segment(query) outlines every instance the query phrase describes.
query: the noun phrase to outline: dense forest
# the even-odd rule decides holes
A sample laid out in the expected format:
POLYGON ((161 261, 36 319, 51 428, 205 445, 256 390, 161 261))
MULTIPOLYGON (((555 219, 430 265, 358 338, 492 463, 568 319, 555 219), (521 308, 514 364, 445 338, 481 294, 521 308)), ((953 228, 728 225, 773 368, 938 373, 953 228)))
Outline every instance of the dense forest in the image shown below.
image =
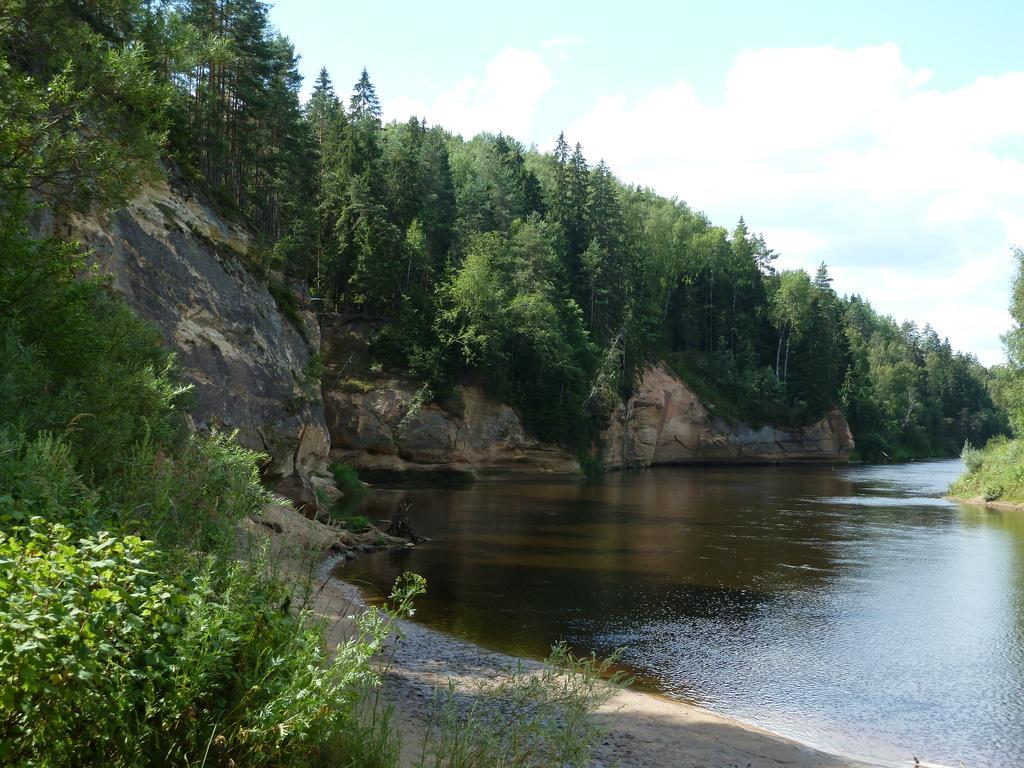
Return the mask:
MULTIPOLYGON (((265 4, 256 0, 179 0, 126 7, 105 33, 142 43, 132 48, 133 66, 149 67, 167 108, 147 111, 167 132, 165 163, 249 223, 260 235, 262 246, 254 261, 285 303, 304 293, 320 308, 389 319, 389 326, 376 343, 379 359, 424 381, 423 397, 442 397, 454 382, 474 380, 517 407, 532 432, 586 450, 646 360, 664 359, 725 417, 759 423, 804 423, 837 406, 849 417, 862 458, 873 459, 954 454, 966 440, 978 443, 1007 428, 989 393, 989 373, 970 356, 955 351, 935 330, 881 316, 860 296, 839 296, 824 264, 813 274, 775 269, 772 248, 741 218, 731 229, 715 225, 687 203, 619 182, 609 167, 559 136, 547 153, 503 135, 480 135, 467 140, 419 119, 383 124, 379 98, 365 69, 350 91, 340 92, 323 69, 306 104, 301 103, 297 56, 289 41, 270 28, 265 4)), ((38 42, 27 36, 11 43, 33 52, 38 42)))

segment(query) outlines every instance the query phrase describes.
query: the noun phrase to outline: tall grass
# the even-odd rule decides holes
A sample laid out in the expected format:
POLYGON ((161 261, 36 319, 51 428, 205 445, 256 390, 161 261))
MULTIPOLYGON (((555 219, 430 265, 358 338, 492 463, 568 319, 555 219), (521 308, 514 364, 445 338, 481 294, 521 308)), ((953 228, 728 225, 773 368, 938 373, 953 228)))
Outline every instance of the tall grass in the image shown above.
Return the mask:
POLYGON ((460 689, 453 683, 436 691, 431 707, 431 719, 422 741, 416 768, 545 768, 549 766, 580 768, 589 764, 593 750, 604 734, 591 714, 613 696, 615 686, 626 682, 622 673, 608 674, 615 658, 600 661, 594 657, 576 657, 562 644, 557 644, 539 671, 519 667, 469 689, 460 689))

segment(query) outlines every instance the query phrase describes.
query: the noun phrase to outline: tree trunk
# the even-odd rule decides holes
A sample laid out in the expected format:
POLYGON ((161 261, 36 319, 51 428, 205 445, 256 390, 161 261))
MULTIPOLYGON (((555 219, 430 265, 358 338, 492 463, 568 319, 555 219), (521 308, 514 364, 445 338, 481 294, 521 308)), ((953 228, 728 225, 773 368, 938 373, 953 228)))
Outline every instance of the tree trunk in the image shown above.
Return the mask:
POLYGON ((786 350, 784 366, 783 373, 783 381, 784 383, 788 382, 788 360, 790 347, 791 335, 791 329, 786 340, 786 350))
POLYGON ((780 328, 777 348, 777 352, 775 370, 776 379, 779 380, 781 351, 785 329, 785 323, 780 328))

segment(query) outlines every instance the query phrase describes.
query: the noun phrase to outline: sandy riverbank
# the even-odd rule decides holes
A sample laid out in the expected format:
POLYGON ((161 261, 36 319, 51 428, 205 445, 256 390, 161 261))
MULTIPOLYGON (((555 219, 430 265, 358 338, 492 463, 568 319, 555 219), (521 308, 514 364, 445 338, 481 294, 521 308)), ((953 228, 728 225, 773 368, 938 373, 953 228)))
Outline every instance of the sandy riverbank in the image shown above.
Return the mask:
MULTIPOLYGON (((875 764, 823 752, 760 729, 715 714, 690 705, 631 690, 621 690, 596 714, 607 734, 594 757, 592 768, 779 768, 867 768, 875 764)), ((521 664, 527 669, 539 667, 539 663, 494 652, 416 624, 399 621, 402 636, 393 648, 393 661, 383 683, 383 698, 394 707, 394 720, 402 738, 402 768, 415 766, 435 689, 453 680, 467 689, 521 664)), ((337 551, 337 532, 301 517, 295 511, 277 507, 249 529, 268 541, 279 569, 305 581, 304 591, 311 596, 313 610, 326 620, 328 642, 336 644, 347 638, 352 630, 352 617, 365 605, 356 586, 330 577, 330 572, 343 556, 330 556, 332 547, 337 551), (311 558, 329 558, 318 568, 310 571, 311 558)), ((357 540, 345 543, 358 546, 357 540)))
MULTIPOLYGON (((668 768, 753 768, 787 766, 794 768, 862 768, 872 764, 825 753, 761 730, 686 704, 630 690, 621 690, 596 714, 608 733, 592 761, 593 768, 668 768)), ((534 669, 539 663, 492 652, 461 640, 410 622, 399 622, 403 634, 394 651, 394 663, 384 682, 384 698, 395 707, 395 719, 403 741, 403 768, 414 766, 436 686, 445 686, 450 679, 467 688, 521 664, 534 669)), ((339 620, 357 610, 362 601, 355 586, 333 579, 326 579, 317 594, 316 609, 343 632, 344 623, 339 620)))
POLYGON ((988 501, 981 497, 962 498, 953 496, 942 497, 949 501, 992 509, 1006 511, 1024 512, 1024 503, 998 500, 988 501))

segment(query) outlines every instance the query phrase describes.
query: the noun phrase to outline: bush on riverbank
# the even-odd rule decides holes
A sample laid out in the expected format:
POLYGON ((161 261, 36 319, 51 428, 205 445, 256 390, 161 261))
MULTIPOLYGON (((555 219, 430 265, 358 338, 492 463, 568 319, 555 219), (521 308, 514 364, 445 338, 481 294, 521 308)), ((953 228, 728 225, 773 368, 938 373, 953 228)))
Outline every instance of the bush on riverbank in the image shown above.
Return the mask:
MULTIPOLYGON (((82 262, 70 245, 31 240, 22 223, 0 219, 5 258, 0 268, 0 482, 0 762, 6 765, 85 766, 192 765, 313 765, 341 731, 358 725, 357 703, 375 679, 372 657, 381 648, 388 625, 372 612, 357 639, 330 653, 317 622, 292 600, 292 586, 272 576, 260 556, 237 563, 238 522, 268 502, 257 473, 259 455, 236 446, 227 435, 198 436, 188 433, 179 407, 184 391, 175 380, 172 357, 158 345, 158 336, 97 279, 81 277, 82 262)), ((379 738, 347 744, 349 762, 370 763, 379 738)))
POLYGON ((1024 504, 1024 439, 1010 439, 999 437, 991 439, 983 449, 976 449, 969 445, 965 446, 962 456, 967 471, 949 488, 952 496, 964 499, 982 499, 987 502, 997 501, 1016 504, 1024 504))

